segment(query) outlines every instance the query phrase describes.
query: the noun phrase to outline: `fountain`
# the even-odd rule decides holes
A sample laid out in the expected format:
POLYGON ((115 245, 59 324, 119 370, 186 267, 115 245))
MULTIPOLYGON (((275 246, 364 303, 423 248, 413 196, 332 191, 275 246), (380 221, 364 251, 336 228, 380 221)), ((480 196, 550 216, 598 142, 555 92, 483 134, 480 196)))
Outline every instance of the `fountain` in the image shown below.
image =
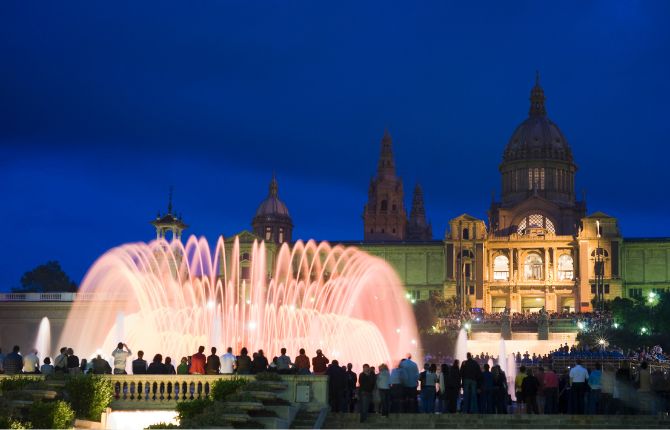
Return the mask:
POLYGON ((41 319, 38 330, 38 333, 33 347, 37 350, 38 354, 42 359, 46 357, 51 357, 51 329, 49 320, 46 316, 41 319))
POLYGON ((459 360, 460 363, 463 363, 466 359, 467 354, 468 350, 468 345, 467 332, 465 328, 461 328, 458 335, 456 343, 455 354, 455 359, 459 360))
POLYGON ((272 271, 266 258, 265 244, 254 242, 249 257, 246 252, 241 257, 239 239, 227 244, 221 237, 212 251, 206 239, 192 236, 186 242, 157 240, 149 243, 126 244, 110 250, 97 260, 85 277, 76 300, 66 322, 60 344, 73 347, 80 356, 88 356, 101 349, 103 353, 110 353, 119 341, 126 342, 133 351, 143 349, 148 357, 157 353, 171 356, 178 362, 181 357, 195 353, 199 345, 223 348, 230 346, 237 352, 244 346, 251 352, 262 348, 268 356, 279 355, 280 348, 286 347, 290 354, 297 354, 299 348, 305 348, 309 355, 321 348, 329 358, 353 363, 358 369, 366 362, 371 364, 390 363, 409 352, 421 363, 421 348, 413 314, 397 275, 388 264, 353 247, 331 246, 325 242, 297 242, 291 250, 286 244, 279 247, 272 271))

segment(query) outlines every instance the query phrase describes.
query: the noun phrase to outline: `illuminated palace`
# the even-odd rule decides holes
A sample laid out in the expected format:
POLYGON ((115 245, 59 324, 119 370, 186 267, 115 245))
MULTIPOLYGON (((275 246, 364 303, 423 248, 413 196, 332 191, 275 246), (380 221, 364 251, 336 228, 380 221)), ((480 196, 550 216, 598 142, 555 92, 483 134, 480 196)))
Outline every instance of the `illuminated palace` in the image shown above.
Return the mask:
MULTIPOLYGON (((433 240, 432 227, 426 218, 422 189, 415 185, 409 217, 404 205, 403 181, 396 175, 391 136, 386 132, 381 140, 381 151, 376 173, 369 184, 368 199, 363 210, 363 241, 330 242, 357 246, 384 259, 394 267, 412 300, 423 300, 434 294, 458 298, 463 306, 482 308, 489 312, 497 312, 509 308, 512 312, 537 311, 543 307, 549 311, 587 311, 593 308, 594 298, 608 300, 618 297, 639 297, 653 290, 670 289, 670 238, 623 238, 615 218, 601 212, 588 215, 585 201, 576 199, 575 186, 576 165, 568 141, 557 125, 547 117, 544 93, 538 78, 531 91, 528 117, 515 129, 505 148, 499 169, 501 174, 501 198, 492 202, 485 220, 465 214, 451 220, 443 240, 433 240)), ((275 254, 278 244, 292 241, 293 224, 286 205, 280 198, 276 179, 272 178, 267 198, 260 204, 252 221, 252 231, 239 234, 243 249, 257 239, 266 240, 269 263, 275 254)), ((159 234, 173 227, 181 235, 182 221, 165 218, 155 225, 159 234)), ((248 263, 243 252, 241 264, 243 277, 248 263)))

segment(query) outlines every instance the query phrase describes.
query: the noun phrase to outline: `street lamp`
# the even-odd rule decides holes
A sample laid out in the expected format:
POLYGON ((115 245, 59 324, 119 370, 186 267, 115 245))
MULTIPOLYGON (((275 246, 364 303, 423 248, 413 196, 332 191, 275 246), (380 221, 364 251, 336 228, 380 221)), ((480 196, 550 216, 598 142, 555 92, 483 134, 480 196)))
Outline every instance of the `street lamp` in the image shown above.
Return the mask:
POLYGON ((600 311, 604 311, 604 264, 603 260, 604 254, 603 249, 601 249, 599 241, 600 241, 601 233, 600 221, 596 219, 597 233, 597 246, 595 254, 595 262, 594 267, 596 286, 596 298, 597 306, 600 311))

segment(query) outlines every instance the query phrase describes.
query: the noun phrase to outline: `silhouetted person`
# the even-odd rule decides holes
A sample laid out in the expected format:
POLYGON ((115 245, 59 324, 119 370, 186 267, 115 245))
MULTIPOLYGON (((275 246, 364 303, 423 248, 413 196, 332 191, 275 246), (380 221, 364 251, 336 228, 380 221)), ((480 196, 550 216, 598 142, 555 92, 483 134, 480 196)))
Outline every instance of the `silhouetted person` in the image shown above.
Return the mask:
POLYGON ((261 373, 267 371, 268 361, 264 354, 263 350, 261 348, 257 353, 252 361, 252 372, 256 374, 261 373))
POLYGON ((248 351, 246 347, 243 347, 240 352, 240 356, 237 357, 237 374, 250 374, 252 367, 252 360, 248 355, 248 351))
POLYGON ((478 413, 477 394, 477 385, 481 378, 481 370, 478 363, 473 359, 471 353, 467 353, 467 359, 461 364, 461 376, 463 383, 463 403, 462 412, 469 413, 478 413))
POLYGON ((328 358, 324 356, 321 349, 316 350, 316 356, 312 358, 312 367, 314 375, 321 375, 326 374, 327 367, 329 362, 328 358))
POLYGON ((147 364, 146 360, 143 359, 144 353, 144 352, 140 350, 137 354, 138 358, 132 361, 132 370, 133 374, 146 374, 147 372, 147 364))
POLYGON ((344 408, 345 406, 345 394, 347 383, 346 375, 340 366, 337 360, 334 360, 327 369, 326 373, 328 376, 329 404, 330 402, 331 412, 345 412, 344 408))
POLYGON ((44 364, 42 365, 40 369, 40 373, 46 376, 49 376, 54 374, 55 373, 55 369, 53 365, 52 366, 51 361, 49 357, 44 358, 44 364))
POLYGON ((219 357, 216 353, 218 348, 212 346, 211 351, 211 355, 207 357, 206 366, 206 374, 219 374, 219 372, 221 365, 219 357))
POLYGON ((15 345, 11 353, 7 354, 5 358, 4 364, 5 370, 5 374, 9 375, 13 375, 22 373, 23 363, 23 358, 20 353, 20 347, 17 345, 15 345))
POLYGON ((91 370, 93 374, 112 374, 112 369, 107 360, 103 359, 99 353, 96 357, 91 360, 92 368, 91 370))
POLYGON ((533 375, 533 371, 529 368, 526 375, 522 383, 522 394, 527 407, 527 414, 539 414, 539 410, 537 402, 537 394, 540 387, 538 379, 533 375))
POLYGON ((368 364, 363 364, 363 372, 360 373, 358 378, 359 382, 359 398, 360 420, 361 423, 366 422, 369 411, 372 398, 372 393, 375 387, 375 378, 368 364))
POLYGON ((306 356, 304 347, 299 349, 299 355, 295 359, 295 366, 297 370, 298 374, 310 374, 310 359, 306 356))
POLYGON ((354 412, 355 408, 355 404, 354 395, 356 387, 358 381, 358 377, 355 372, 352 371, 352 363, 347 363, 347 369, 345 373, 347 382, 346 386, 345 395, 345 400, 346 406, 344 412, 354 412))
POLYGON ((457 413, 457 402, 459 393, 461 386, 461 378, 459 360, 455 360, 449 370, 448 376, 446 378, 446 408, 449 413, 457 413))
POLYGON ((73 348, 67 348, 67 372, 70 374, 76 374, 81 373, 79 357, 74 354, 73 348))
POLYGON ((278 373, 285 374, 290 373, 292 363, 290 357, 286 355, 286 348, 280 348, 281 355, 277 359, 277 369, 278 373))
POLYGON ((188 361, 186 357, 182 357, 180 363, 177 367, 177 374, 184 375, 188 374, 188 368, 189 370, 188 361))
POLYGON ((151 364, 148 367, 146 373, 149 374, 167 374, 167 369, 163 363, 163 359, 161 354, 156 354, 153 359, 151 364))
POLYGON ((132 354, 132 353, 126 344, 122 342, 119 342, 116 349, 112 353, 114 360, 114 368, 113 370, 114 374, 126 374, 126 366, 127 360, 132 354))
POLYGON ((56 372, 61 373, 65 373, 67 370, 67 349, 66 347, 62 347, 59 354, 55 357, 54 362, 54 367, 56 372))
POLYGON ((166 374, 170 374, 172 375, 176 374, 176 371, 173 364, 172 365, 172 361, 171 357, 166 357, 165 359, 164 366, 166 370, 166 374))

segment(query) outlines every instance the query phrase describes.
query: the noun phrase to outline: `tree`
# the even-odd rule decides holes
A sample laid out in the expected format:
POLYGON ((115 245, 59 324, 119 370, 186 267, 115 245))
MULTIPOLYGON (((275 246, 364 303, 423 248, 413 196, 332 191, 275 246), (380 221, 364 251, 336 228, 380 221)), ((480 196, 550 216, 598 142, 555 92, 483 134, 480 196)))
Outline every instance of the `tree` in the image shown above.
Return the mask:
POLYGON ((40 265, 24 274, 21 279, 21 288, 13 288, 13 292, 27 293, 28 292, 76 292, 78 287, 63 271, 58 261, 50 261, 45 264, 40 265))

